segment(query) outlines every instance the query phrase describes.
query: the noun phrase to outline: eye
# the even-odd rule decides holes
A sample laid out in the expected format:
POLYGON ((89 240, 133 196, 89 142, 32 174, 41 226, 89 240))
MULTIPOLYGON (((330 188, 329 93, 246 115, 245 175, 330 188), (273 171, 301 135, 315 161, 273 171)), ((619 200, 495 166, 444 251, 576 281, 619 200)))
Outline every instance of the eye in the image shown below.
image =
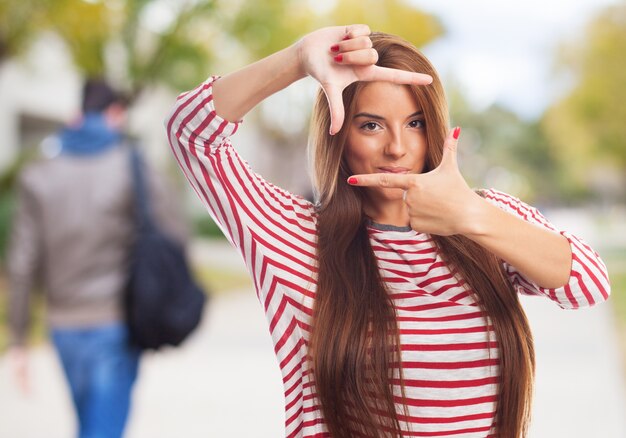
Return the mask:
POLYGON ((409 122, 409 126, 412 128, 418 128, 418 129, 426 127, 425 126, 425 121, 421 119, 416 119, 409 122))
POLYGON ((378 123, 374 122, 367 122, 362 125, 361 124, 361 129, 365 130, 366 131, 376 131, 380 126, 378 123))

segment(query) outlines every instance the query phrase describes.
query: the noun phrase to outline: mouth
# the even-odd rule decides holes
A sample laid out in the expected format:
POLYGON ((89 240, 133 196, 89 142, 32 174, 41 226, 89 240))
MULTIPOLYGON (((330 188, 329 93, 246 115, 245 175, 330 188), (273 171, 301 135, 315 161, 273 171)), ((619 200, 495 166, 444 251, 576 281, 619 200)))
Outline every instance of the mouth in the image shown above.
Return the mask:
POLYGON ((402 167, 397 167, 387 166, 385 167, 379 167, 378 169, 380 173, 389 173, 402 174, 406 174, 410 172, 410 169, 402 167))

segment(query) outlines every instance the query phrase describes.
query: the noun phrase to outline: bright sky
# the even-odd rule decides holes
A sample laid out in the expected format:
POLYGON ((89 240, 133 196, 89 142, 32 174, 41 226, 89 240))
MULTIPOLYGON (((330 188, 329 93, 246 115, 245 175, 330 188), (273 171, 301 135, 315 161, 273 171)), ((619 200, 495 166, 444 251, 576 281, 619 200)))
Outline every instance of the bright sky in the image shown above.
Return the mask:
POLYGON ((578 38, 591 17, 608 5, 615 4, 620 0, 529 0, 512 2, 499 0, 406 0, 411 4, 440 18, 447 31, 447 35, 425 48, 425 52, 445 79, 453 77, 473 105, 479 109, 484 108, 495 102, 499 102, 523 116, 529 118, 538 117, 547 106, 567 89, 567 83, 561 79, 557 81, 553 71, 553 55, 560 43, 578 38))

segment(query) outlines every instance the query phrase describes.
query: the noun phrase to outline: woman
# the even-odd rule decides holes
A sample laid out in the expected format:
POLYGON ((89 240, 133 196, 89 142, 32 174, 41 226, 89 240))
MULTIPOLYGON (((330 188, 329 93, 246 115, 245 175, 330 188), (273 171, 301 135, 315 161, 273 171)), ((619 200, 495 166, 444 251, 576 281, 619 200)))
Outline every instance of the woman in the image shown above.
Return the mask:
POLYGON ((266 313, 285 387, 286 436, 363 436, 516 437, 525 435, 529 417, 534 365, 532 337, 516 292, 546 296, 565 309, 586 306, 609 298, 607 271, 595 252, 572 234, 557 231, 535 209, 510 196, 494 190, 472 191, 463 180, 456 163, 456 145, 461 128, 448 132, 447 108, 441 84, 432 66, 414 47, 396 36, 371 33, 365 24, 319 29, 284 50, 222 78, 214 77, 180 97, 167 125, 172 149, 183 171, 217 223, 243 255, 266 313), (310 129, 318 204, 312 204, 268 183, 250 170, 228 141, 239 126, 237 122, 260 101, 309 74, 321 84, 310 129))

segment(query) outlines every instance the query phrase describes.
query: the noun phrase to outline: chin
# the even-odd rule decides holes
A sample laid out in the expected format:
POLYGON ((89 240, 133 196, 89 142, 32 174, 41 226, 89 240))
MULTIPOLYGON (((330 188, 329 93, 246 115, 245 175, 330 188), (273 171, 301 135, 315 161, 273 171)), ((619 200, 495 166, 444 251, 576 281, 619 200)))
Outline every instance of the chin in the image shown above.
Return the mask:
POLYGON ((403 201, 403 190, 398 188, 376 188, 374 195, 376 199, 384 201, 403 201))

